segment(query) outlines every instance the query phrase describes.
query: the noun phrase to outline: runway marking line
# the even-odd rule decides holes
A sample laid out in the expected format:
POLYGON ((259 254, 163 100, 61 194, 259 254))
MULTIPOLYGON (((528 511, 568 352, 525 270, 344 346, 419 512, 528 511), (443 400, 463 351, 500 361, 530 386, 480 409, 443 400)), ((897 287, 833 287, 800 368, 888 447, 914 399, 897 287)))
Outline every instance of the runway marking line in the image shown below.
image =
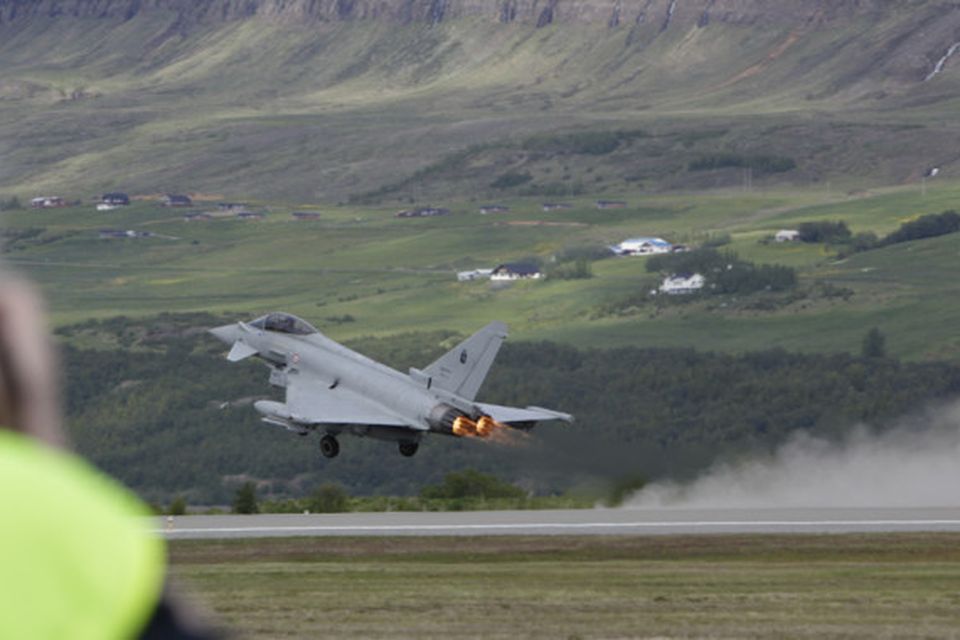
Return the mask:
POLYGON ((928 526, 960 526, 960 520, 831 520, 827 521, 697 521, 601 523, 533 523, 449 524, 397 525, 309 525, 254 527, 193 528, 154 531, 169 535, 188 534, 296 532, 409 531, 478 530, 557 529, 626 529, 633 528, 648 529, 672 527, 680 528, 739 527, 813 527, 884 526, 909 527, 928 526))

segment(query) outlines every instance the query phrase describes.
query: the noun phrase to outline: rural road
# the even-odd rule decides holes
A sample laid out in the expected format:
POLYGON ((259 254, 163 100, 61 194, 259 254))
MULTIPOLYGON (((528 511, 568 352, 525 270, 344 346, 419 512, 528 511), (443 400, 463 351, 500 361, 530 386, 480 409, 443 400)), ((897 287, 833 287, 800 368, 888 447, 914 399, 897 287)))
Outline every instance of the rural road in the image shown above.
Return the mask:
POLYGON ((200 516, 183 516, 157 519, 157 530, 170 540, 310 536, 370 536, 543 535, 668 535, 691 534, 913 532, 960 532, 960 507, 947 508, 879 508, 831 509, 813 508, 749 509, 613 509, 534 511, 349 513, 341 514, 283 514, 200 516))

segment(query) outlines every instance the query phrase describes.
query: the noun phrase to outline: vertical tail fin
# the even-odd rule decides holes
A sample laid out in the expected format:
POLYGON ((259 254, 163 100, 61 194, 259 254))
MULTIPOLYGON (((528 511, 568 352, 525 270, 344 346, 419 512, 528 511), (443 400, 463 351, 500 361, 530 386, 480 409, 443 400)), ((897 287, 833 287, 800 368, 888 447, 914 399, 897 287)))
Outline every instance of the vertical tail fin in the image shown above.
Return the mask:
POLYGON ((424 373, 432 378, 432 384, 458 395, 468 400, 474 400, 497 354, 502 343, 507 336, 507 326, 501 322, 492 322, 447 353, 424 369, 424 373))

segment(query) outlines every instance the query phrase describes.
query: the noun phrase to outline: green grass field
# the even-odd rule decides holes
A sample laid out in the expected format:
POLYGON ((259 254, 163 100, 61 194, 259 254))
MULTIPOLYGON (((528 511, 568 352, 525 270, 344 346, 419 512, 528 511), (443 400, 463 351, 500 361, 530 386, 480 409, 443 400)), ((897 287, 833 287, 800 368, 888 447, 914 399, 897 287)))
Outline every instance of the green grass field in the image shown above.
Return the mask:
POLYGON ((510 213, 481 216, 476 202, 451 201, 452 216, 406 221, 394 217, 395 207, 321 206, 319 221, 295 221, 289 214, 300 205, 263 203, 269 214, 261 221, 217 220, 185 223, 181 213, 143 202, 123 210, 96 213, 90 205, 61 210, 5 212, 1 220, 9 235, 42 228, 36 236, 10 240, 6 260, 44 285, 58 326, 97 317, 153 315, 165 311, 206 311, 243 317, 281 308, 303 316, 338 340, 429 330, 450 330, 466 333, 495 318, 507 322, 518 339, 551 339, 586 346, 683 346, 734 351, 781 347, 798 351, 857 350, 865 330, 878 325, 888 336, 890 353, 910 359, 960 358, 956 280, 952 276, 960 246, 956 235, 920 241, 855 255, 841 262, 821 245, 762 243, 777 230, 811 219, 844 220, 856 231, 888 232, 913 217, 950 208, 960 197, 959 183, 945 182, 930 186, 925 194, 912 187, 851 196, 790 190, 646 196, 637 192, 624 197, 630 205, 624 210, 597 211, 591 198, 572 199, 573 210, 545 213, 536 198, 509 199, 510 213), (592 279, 550 280, 498 287, 486 282, 458 283, 455 271, 533 257, 546 261, 564 249, 610 244, 635 235, 657 235, 692 244, 729 234, 729 249, 755 262, 788 264, 798 269, 803 289, 822 281, 854 291, 848 299, 811 297, 771 310, 707 303, 641 308, 626 314, 602 314, 603 306, 657 285, 643 258, 594 261, 592 279), (152 238, 103 240, 97 236, 100 228, 134 229, 158 234, 152 238))
POLYGON ((173 574, 225 622, 249 638, 426 638, 696 638, 954 638, 960 621, 960 540, 954 534, 894 534, 886 535, 616 537, 353 538, 174 542, 171 546, 173 574))

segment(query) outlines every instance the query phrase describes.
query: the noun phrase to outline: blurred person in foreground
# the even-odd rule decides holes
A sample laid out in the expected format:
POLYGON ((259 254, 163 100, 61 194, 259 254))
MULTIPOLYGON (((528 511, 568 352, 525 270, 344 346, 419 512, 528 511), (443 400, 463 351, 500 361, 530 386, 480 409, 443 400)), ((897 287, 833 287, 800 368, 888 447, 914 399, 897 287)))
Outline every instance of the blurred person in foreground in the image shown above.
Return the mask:
POLYGON ((103 640, 138 638, 215 638, 221 635, 189 613, 188 607, 172 598, 166 585, 166 553, 163 541, 150 531, 149 511, 134 495, 67 450, 66 438, 61 428, 56 363, 40 299, 31 286, 0 272, 0 577, 0 638, 103 640))

